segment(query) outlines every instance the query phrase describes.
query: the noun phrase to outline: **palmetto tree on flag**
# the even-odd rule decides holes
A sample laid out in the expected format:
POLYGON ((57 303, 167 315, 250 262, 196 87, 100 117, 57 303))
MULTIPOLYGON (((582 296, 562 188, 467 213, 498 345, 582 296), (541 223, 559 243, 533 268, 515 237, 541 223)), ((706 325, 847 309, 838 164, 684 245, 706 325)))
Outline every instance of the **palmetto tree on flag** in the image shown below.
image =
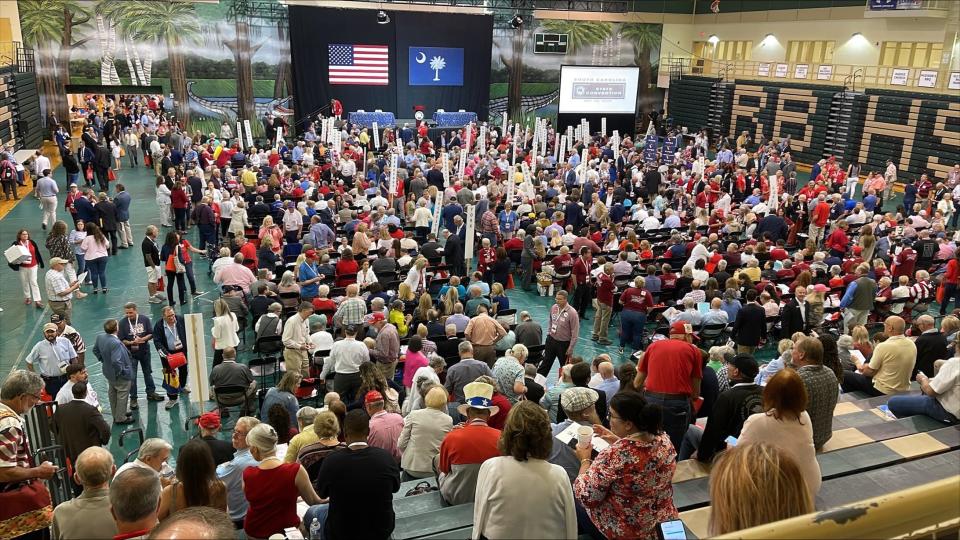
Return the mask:
POLYGON ((440 56, 436 56, 431 59, 430 64, 430 69, 434 69, 435 73, 434 81, 439 81, 439 71, 446 67, 445 59, 440 56))

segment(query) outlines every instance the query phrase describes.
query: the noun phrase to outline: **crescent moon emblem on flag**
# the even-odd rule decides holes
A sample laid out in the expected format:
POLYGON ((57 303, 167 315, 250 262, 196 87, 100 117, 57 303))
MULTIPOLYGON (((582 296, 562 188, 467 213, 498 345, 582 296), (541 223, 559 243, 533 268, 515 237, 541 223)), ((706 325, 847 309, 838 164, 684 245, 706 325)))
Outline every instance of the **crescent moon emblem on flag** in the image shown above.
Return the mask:
POLYGON ((416 58, 416 62, 420 64, 421 64, 425 63, 426 59, 426 55, 423 51, 419 52, 419 53, 416 58))

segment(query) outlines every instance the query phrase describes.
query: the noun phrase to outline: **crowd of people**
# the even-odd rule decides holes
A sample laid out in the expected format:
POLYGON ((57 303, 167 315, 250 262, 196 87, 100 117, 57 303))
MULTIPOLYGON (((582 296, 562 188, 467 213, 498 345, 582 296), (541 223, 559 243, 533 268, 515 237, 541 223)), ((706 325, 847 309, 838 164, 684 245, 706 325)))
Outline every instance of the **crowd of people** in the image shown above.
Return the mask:
MULTIPOLYGON (((147 165, 156 173, 157 221, 145 228, 141 249, 149 296, 123 299, 123 317, 105 321, 92 349, 108 383, 108 403, 101 403, 84 370, 86 343, 70 324, 88 272, 94 294, 107 294, 106 263, 133 244, 129 193, 106 176, 97 194, 88 186, 100 171, 71 173, 69 144, 60 144, 69 189, 66 205, 74 230, 56 216, 59 189, 47 165, 36 171, 49 268, 43 277, 51 318, 36 345, 0 389, 1 483, 50 478, 56 466, 31 464, 21 416, 43 398, 60 404, 54 421, 72 465, 78 498, 57 506, 50 521, 54 537, 172 537, 176 532, 264 538, 298 527, 309 536, 388 538, 394 529, 393 495, 405 481, 434 477, 445 504, 474 504, 474 538, 654 537, 658 524, 678 518, 671 483, 678 459, 711 463, 711 534, 724 533, 810 512, 822 478, 815 454, 831 439, 834 409, 841 391, 890 396, 889 409, 896 417, 923 414, 950 424, 960 416, 960 319, 947 311, 960 299, 960 264, 951 194, 960 190, 960 166, 935 186, 927 175, 906 183, 905 204, 892 208, 895 168, 860 176, 860 166, 825 158, 801 185, 787 140, 754 143, 745 137, 714 149, 699 135, 659 165, 643 163, 642 137, 583 136, 562 150, 549 123, 535 146, 534 135, 465 127, 431 141, 425 126, 372 133, 362 126, 310 124, 298 138, 265 148, 240 146, 227 134, 186 133, 157 106, 126 95, 85 130, 81 149, 123 147, 132 167, 147 165), (110 425, 135 422, 141 396, 174 409, 188 389, 186 322, 178 310, 197 289, 198 259, 219 289, 211 314, 209 383, 218 407, 197 420, 198 437, 177 449, 161 439, 145 440, 135 461, 117 468, 105 449, 110 425), (551 305, 542 319, 514 308, 522 289, 530 301, 551 305), (601 353, 584 357, 582 322, 601 353), (164 304, 156 322, 136 303, 164 304), (164 373, 160 392, 152 371, 155 350, 164 373), (230 444, 219 437, 226 421, 231 423, 230 444), (928 307, 940 302, 939 328, 928 307)), ((44 253, 24 229, 14 241, 25 253, 16 263, 26 303, 43 307, 38 281, 44 253)))

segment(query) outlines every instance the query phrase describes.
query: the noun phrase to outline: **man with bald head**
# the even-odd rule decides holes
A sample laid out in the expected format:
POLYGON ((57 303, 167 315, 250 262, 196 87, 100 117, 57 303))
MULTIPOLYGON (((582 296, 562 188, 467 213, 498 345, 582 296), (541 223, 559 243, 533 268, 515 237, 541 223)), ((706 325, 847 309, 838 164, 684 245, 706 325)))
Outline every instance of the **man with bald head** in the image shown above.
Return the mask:
POLYGON ((619 378, 616 376, 613 364, 609 361, 604 361, 597 365, 597 372, 600 376, 601 380, 597 383, 590 386, 606 394, 606 398, 608 406, 613 396, 618 392, 620 384, 619 378))
POLYGON ((76 483, 83 486, 83 492, 77 497, 62 503, 54 509, 52 529, 52 538, 57 539, 94 538, 111 538, 117 534, 118 530, 110 511, 109 488, 109 481, 113 476, 116 469, 111 453, 102 447, 96 446, 85 449, 76 459, 74 469, 74 479, 76 483))
POLYGON ((153 539, 172 540, 176 539, 213 540, 236 537, 236 531, 226 513, 220 510, 204 506, 186 508, 177 512, 154 529, 149 538, 153 539))
POLYGON ((843 376, 842 388, 844 392, 861 391, 873 396, 889 395, 905 392, 909 389, 917 358, 917 345, 904 335, 905 325, 904 319, 898 316, 890 316, 884 322, 884 332, 889 336, 886 341, 877 345, 869 362, 858 364, 856 372, 846 371, 843 376))
POLYGON ((916 319, 916 324, 922 333, 916 340, 917 358, 912 377, 915 377, 918 371, 922 371, 928 377, 934 377, 934 361, 947 359, 951 357, 946 338, 943 333, 936 328, 934 318, 929 315, 922 315, 916 319))

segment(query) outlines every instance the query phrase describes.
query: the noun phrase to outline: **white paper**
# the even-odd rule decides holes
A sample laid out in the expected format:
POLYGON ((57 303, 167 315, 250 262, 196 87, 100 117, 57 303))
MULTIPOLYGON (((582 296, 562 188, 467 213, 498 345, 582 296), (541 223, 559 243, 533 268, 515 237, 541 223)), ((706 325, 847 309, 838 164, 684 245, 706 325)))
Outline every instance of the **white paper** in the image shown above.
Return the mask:
POLYGON ((851 359, 858 367, 866 362, 866 360, 862 352, 856 349, 851 349, 850 351, 851 359))
POLYGON ((88 271, 86 271, 77 276, 76 280, 80 283, 84 283, 88 275, 88 271))
MULTIPOLYGON (((572 441, 577 439, 577 430, 582 426, 579 423, 573 422, 565 429, 555 436, 555 437, 563 443, 568 445, 572 441)), ((599 452, 607 448, 610 444, 594 434, 591 440, 591 442, 593 449, 599 452)))

